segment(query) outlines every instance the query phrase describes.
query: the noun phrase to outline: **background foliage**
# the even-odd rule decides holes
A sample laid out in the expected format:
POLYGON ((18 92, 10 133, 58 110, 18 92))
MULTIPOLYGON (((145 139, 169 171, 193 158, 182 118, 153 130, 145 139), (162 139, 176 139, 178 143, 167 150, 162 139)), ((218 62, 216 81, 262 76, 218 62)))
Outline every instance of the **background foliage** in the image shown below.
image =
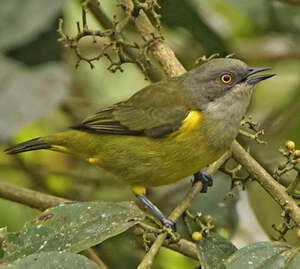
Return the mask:
MULTIPOLYGON (((83 61, 75 70, 76 58, 71 50, 63 48, 57 41, 58 18, 64 18, 64 31, 69 34, 76 34, 76 21, 81 21, 80 1, 5 0, 0 6, 0 151, 4 150, 9 144, 59 131, 78 122, 86 116, 108 105, 125 99, 144 86, 150 83, 134 64, 123 65, 124 72, 112 73, 106 70, 110 63, 105 58, 93 63, 95 67, 92 71, 89 65, 83 61)), ((294 1, 262 0, 243 1, 235 0, 160 0, 162 19, 162 34, 186 68, 190 69, 199 56, 219 53, 223 56, 233 53, 251 66, 271 66, 277 76, 260 84, 256 89, 249 112, 265 131, 264 139, 269 143, 263 146, 244 138, 240 139, 244 145, 251 147, 251 153, 271 173, 283 159, 277 150, 288 138, 294 141, 299 148, 300 141, 300 5, 290 4, 294 1)), ((135 199, 128 187, 110 177, 107 173, 73 157, 52 152, 40 151, 12 157, 0 153, 0 181, 80 201, 98 200, 112 202, 135 199)), ((249 209, 245 217, 237 212, 236 205, 241 187, 231 189, 231 179, 220 172, 215 177, 215 188, 194 200, 192 210, 214 217, 215 231, 228 238, 233 238, 238 247, 270 237, 279 237, 271 225, 281 223, 280 209, 255 182, 247 184, 246 189, 254 216, 249 209), (262 229, 258 232, 247 225, 256 216, 262 229)), ((104 242, 98 247, 101 257, 110 268, 118 268, 121 259, 123 268, 135 268, 144 253, 142 243, 130 234, 125 233, 104 242)), ((7 226, 9 231, 19 231, 26 221, 37 215, 37 211, 24 206, 0 199, 0 227, 7 226)), ((190 178, 176 184, 150 190, 150 196, 167 214, 183 196, 190 183, 190 178)), ((162 249, 153 267, 158 269, 169 268, 194 268, 197 264, 190 259, 166 249, 162 249)), ((80 40, 80 51, 89 56, 97 55, 98 45, 93 43, 91 37, 80 40)), ((101 6, 109 18, 114 14, 124 16, 115 1, 101 0, 101 6)), ((292 230, 285 236, 289 243, 299 245, 299 240, 292 230)), ((88 19, 90 28, 101 28, 89 12, 88 19)), ((164 76, 159 66, 154 63, 156 80, 164 76)), ((187 234, 184 225, 179 224, 179 233, 187 234)), ((128 29, 126 35, 135 36, 134 29, 128 29)), ((293 178, 292 172, 284 178, 287 182, 293 178)), ((242 206, 248 207, 247 200, 242 206)), ((245 202, 245 191, 242 196, 245 202)))

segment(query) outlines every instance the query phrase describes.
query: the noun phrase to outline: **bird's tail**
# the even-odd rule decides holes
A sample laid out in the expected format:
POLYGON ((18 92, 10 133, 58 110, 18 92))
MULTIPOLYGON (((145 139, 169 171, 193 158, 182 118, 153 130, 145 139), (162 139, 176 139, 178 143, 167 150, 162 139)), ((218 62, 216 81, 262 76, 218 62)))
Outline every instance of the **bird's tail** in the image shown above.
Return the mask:
POLYGON ((36 150, 45 149, 50 149, 51 147, 51 145, 46 142, 41 138, 37 138, 21 143, 18 144, 6 149, 5 152, 8 154, 17 154, 23 152, 36 150))

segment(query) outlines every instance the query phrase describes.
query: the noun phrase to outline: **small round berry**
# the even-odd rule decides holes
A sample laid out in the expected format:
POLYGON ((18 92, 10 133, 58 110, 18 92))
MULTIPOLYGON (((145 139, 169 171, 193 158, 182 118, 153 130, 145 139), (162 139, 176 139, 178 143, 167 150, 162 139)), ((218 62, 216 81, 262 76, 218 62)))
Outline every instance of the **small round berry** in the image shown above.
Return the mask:
POLYGON ((294 150, 295 148, 295 142, 290 140, 288 140, 287 142, 286 140, 285 147, 289 150, 294 150))
POLYGON ((192 237, 193 240, 196 241, 201 241, 203 237, 202 233, 198 232, 193 232, 192 237))
POLYGON ((296 159, 300 158, 300 150, 295 150, 293 154, 294 158, 296 159))

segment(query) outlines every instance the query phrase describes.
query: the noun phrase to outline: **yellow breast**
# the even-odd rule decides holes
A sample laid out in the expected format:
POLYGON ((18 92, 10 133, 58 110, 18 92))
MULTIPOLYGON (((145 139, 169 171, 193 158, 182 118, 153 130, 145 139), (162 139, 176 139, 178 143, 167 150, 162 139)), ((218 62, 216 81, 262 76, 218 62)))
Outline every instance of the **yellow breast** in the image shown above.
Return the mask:
POLYGON ((182 125, 179 130, 178 130, 174 132, 169 136, 173 137, 177 137, 175 139, 179 141, 180 140, 186 136, 197 127, 200 125, 203 119, 203 114, 199 111, 195 110, 191 110, 183 121, 182 125))

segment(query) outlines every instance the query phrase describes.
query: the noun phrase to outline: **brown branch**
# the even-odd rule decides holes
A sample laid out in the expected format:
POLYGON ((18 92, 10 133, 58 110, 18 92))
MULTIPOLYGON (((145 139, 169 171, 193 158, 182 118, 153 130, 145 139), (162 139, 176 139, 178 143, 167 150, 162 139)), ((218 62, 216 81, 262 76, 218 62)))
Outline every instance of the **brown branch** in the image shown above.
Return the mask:
MULTIPOLYGON (((202 189, 202 183, 200 182, 196 182, 189 192, 187 194, 179 205, 171 212, 170 217, 171 219, 175 220, 179 218, 186 210, 186 209, 190 207, 192 201, 195 197, 202 189)), ((211 175, 215 174, 218 170, 231 156, 231 152, 227 151, 226 153, 221 156, 218 160, 210 165, 206 171, 207 173, 211 175)))
MULTIPOLYGON (((87 6, 88 8, 97 20, 103 27, 103 28, 107 29, 112 28, 113 25, 109 18, 106 15, 99 7, 99 5, 100 5, 98 0, 90 0, 87 2, 87 6)), ((82 2, 82 0, 79 1, 82 2)))
POLYGON ((253 177, 255 177, 258 182, 270 195, 282 208, 286 212, 287 212, 294 221, 300 228, 300 209, 297 205, 293 198, 287 194, 286 189, 273 178, 251 155, 235 140, 232 145, 232 150, 233 158, 244 166, 253 177))
POLYGON ((141 9, 139 12, 139 14, 135 20, 135 24, 137 29, 145 40, 149 42, 149 41, 153 40, 152 45, 151 43, 150 49, 153 55, 159 62, 162 66, 165 72, 169 77, 173 77, 178 76, 186 72, 185 68, 181 64, 170 47, 160 38, 157 38, 161 35, 157 31, 157 29, 153 26, 151 22, 143 10, 141 9))
POLYGON ((66 202, 70 202, 71 201, 63 198, 50 195, 20 187, 16 187, 5 183, 0 183, 0 197, 11 201, 20 203, 40 210, 42 211, 45 210, 50 207, 66 202))

